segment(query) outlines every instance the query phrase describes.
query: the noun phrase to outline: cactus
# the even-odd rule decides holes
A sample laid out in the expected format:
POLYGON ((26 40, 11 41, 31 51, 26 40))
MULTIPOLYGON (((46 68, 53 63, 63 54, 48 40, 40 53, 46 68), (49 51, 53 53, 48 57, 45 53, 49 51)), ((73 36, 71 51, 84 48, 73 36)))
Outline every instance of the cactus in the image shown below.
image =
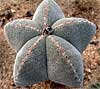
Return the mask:
POLYGON ((11 45, 16 51, 17 53, 14 66, 13 73, 14 81, 17 86, 26 86, 34 84, 40 82, 48 80, 50 80, 54 82, 68 86, 75 87, 81 87, 83 84, 83 78, 84 78, 83 74, 84 70, 83 65, 83 60, 81 54, 85 49, 95 33, 96 29, 96 26, 91 22, 85 19, 81 18, 65 18, 65 17, 62 11, 58 5, 54 0, 43 0, 39 6, 38 7, 34 15, 32 20, 25 19, 21 19, 15 20, 6 24, 4 28, 4 32, 6 37, 8 41, 11 45))

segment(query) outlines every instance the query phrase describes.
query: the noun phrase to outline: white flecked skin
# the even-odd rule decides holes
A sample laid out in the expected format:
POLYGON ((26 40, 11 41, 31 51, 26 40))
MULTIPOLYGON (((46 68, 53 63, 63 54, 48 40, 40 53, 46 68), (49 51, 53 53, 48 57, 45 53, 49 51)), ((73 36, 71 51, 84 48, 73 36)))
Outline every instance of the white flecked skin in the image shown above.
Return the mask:
POLYGON ((6 38, 13 48, 17 51, 17 55, 15 61, 13 74, 14 78, 14 81, 17 86, 25 86, 48 80, 54 81, 54 82, 68 86, 75 87, 81 87, 83 84, 83 78, 84 78, 83 74, 84 70, 83 65, 83 61, 81 55, 81 54, 85 49, 92 38, 96 31, 96 26, 91 22, 85 19, 81 18, 65 18, 64 14, 60 8, 54 0, 43 0, 39 6, 38 7, 34 15, 32 20, 24 19, 20 19, 12 21, 5 25, 5 30, 4 30, 6 38), (50 29, 46 29, 46 26, 51 27, 52 33, 52 34, 47 33, 49 32, 50 29), (45 31, 49 31, 48 32, 45 32, 45 31))
POLYGON ((81 53, 83 52, 92 38, 94 34, 95 32, 96 34, 96 28, 95 24, 92 23, 85 19, 81 18, 64 18, 62 19, 61 19, 57 21, 53 24, 52 29, 54 29, 54 35, 55 35, 59 36, 68 41, 76 47, 79 51, 81 53))
POLYGON ((46 40, 46 44, 47 56, 48 72, 48 75, 49 79, 57 83, 63 84, 67 86, 71 86, 76 87, 82 86, 83 80, 83 63, 81 55, 79 51, 71 44, 67 41, 63 39, 62 38, 57 36, 51 35, 52 36, 48 36, 46 40))

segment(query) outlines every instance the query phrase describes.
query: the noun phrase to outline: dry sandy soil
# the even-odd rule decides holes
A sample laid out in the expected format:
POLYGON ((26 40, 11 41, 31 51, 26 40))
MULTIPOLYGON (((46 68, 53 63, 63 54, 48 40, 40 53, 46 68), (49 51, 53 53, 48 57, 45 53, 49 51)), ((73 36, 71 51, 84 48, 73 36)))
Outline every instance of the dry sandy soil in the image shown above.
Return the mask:
MULTIPOLYGON (((13 81, 12 74, 13 66, 16 54, 14 50, 10 47, 5 38, 3 32, 3 28, 6 23, 14 19, 21 18, 27 18, 31 19, 33 17, 25 14, 27 11, 31 11, 31 14, 33 14, 41 0, 0 0, 0 89, 79 89, 77 88, 69 88, 65 86, 58 84, 56 84, 50 81, 48 81, 36 84, 28 88, 14 88, 16 87, 13 81), (8 12, 9 10, 11 11, 11 15, 5 14, 7 10, 8 12)), ((84 80, 84 84, 83 89, 91 89, 90 86, 95 83, 100 82, 100 0, 56 0, 57 2, 61 7, 64 12, 66 17, 80 17, 85 18, 93 22, 97 25, 97 32, 93 38, 91 44, 89 44, 85 51, 84 51, 82 55, 83 55, 84 60, 84 72, 85 70, 84 76, 85 76, 84 80)), ((100 89, 99 87, 98 89, 100 89)))

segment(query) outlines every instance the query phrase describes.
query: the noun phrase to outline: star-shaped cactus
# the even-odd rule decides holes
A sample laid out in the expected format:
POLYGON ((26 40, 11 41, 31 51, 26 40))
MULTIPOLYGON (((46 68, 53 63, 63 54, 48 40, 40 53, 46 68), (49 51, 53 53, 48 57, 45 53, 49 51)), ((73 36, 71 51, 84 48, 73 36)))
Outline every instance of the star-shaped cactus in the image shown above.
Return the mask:
POLYGON ((9 42, 12 46, 17 52, 17 55, 15 61, 13 75, 15 84, 19 86, 25 86, 48 80, 68 86, 75 87, 81 87, 83 82, 83 61, 81 55, 82 51, 83 52, 90 41, 96 30, 96 26, 94 24, 87 20, 82 18, 65 18, 64 14, 60 8, 54 0, 43 0, 41 4, 38 7, 34 15, 32 20, 24 19, 20 19, 12 21, 5 25, 5 34, 9 42))

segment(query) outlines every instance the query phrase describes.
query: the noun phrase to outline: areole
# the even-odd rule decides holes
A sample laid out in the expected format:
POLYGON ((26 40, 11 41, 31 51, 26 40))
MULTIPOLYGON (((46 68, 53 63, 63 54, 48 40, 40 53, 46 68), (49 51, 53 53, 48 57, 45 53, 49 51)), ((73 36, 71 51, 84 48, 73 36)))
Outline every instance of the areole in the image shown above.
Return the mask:
POLYGON ((53 28, 52 30, 51 26, 45 25, 47 26, 44 26, 42 33, 43 35, 47 34, 45 35, 52 35, 53 33, 53 28))

